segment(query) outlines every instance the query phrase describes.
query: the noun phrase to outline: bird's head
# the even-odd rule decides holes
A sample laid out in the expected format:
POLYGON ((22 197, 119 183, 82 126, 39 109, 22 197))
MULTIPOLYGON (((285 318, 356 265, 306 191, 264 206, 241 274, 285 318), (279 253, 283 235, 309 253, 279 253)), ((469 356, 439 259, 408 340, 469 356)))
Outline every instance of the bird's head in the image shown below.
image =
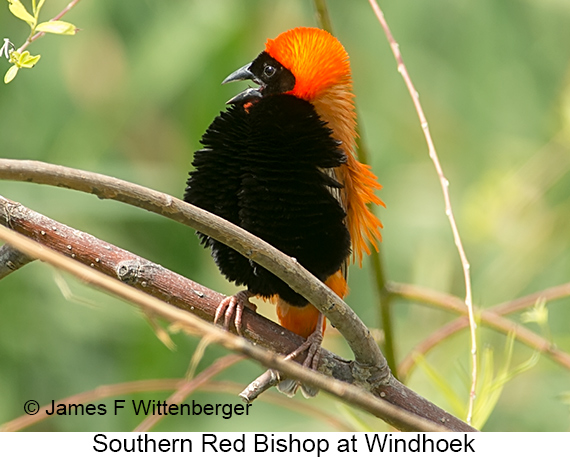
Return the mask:
POLYGON ((343 148, 348 155, 354 150, 356 137, 356 116, 354 108, 351 73, 348 55, 340 42, 328 32, 317 28, 298 27, 280 34, 277 38, 268 40, 265 49, 256 59, 229 75, 222 83, 244 80, 251 80, 260 86, 247 89, 228 101, 229 104, 245 104, 254 103, 263 97, 284 93, 292 95, 311 103, 320 117, 327 123, 334 133, 335 138, 341 141, 343 148))
POLYGON ((287 93, 310 102, 314 102, 336 88, 340 87, 351 93, 351 76, 348 55, 339 41, 326 31, 315 28, 299 27, 280 34, 277 38, 268 40, 265 49, 256 59, 229 75, 222 83, 250 79, 260 87, 246 89, 228 102, 232 104, 254 101, 262 97, 279 93, 287 93))

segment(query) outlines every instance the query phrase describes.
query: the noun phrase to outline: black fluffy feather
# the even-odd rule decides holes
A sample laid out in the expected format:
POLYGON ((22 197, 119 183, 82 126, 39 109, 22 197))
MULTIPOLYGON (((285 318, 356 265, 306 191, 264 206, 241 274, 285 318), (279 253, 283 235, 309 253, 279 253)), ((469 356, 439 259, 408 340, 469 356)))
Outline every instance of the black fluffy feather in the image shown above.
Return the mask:
MULTIPOLYGON (((204 147, 195 153, 193 164, 195 170, 190 173, 184 200, 215 214, 247 230, 297 260, 318 278, 323 281, 340 269, 350 252, 350 236, 345 224, 345 212, 329 189, 342 186, 322 170, 337 167, 347 160, 338 143, 331 135, 331 131, 319 117, 310 103, 287 94, 265 96, 247 108, 240 105, 230 107, 213 121, 201 140, 204 147)), ((230 280, 247 287, 253 294, 268 297, 276 294, 292 305, 305 306, 307 301, 274 275, 225 245, 200 233, 203 244, 210 247, 216 263, 223 274, 230 280)))

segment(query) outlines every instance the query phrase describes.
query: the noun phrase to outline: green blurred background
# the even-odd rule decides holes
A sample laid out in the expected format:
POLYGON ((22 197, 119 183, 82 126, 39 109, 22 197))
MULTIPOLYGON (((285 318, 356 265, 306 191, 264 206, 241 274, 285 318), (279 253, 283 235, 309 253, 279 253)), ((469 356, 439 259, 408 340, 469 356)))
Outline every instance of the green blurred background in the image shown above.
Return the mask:
MULTIPOLYGON (((475 304, 485 307, 570 281, 570 4, 569 0, 434 0, 430 1, 392 0, 381 3, 420 96, 450 187, 456 218, 471 265, 475 304)), ((266 39, 292 27, 317 25, 311 0, 190 0, 83 1, 65 17, 82 29, 76 37, 45 36, 28 49, 43 58, 33 70, 22 70, 11 84, 0 86, 0 157, 39 160, 111 175, 180 197, 202 133, 228 100, 246 84, 219 85, 225 76, 258 55, 266 39)), ((32 398, 43 404, 104 385, 134 380, 183 377, 198 339, 174 334, 177 351, 166 349, 138 310, 36 262, 0 282, 0 424, 23 414, 23 402, 32 398), (73 291, 71 299, 63 296, 60 279, 73 291)), ((384 35, 366 1, 328 1, 334 29, 351 57, 360 124, 374 170, 384 187, 380 195, 387 205, 379 213, 384 224, 382 250, 389 279, 419 285, 463 296, 462 272, 445 213, 440 187, 414 110, 384 35)), ((77 192, 23 183, 0 182, 0 193, 54 219, 113 243, 226 294, 237 289, 225 281, 190 229, 147 212, 77 192)), ((570 409, 562 394, 570 392, 570 373, 543 356, 537 365, 509 382, 484 429, 491 431, 567 431, 570 427, 570 409)), ((170 417, 154 429, 181 431, 319 431, 336 429, 322 420, 299 412, 295 402, 281 408, 258 400, 247 419, 170 417)), ((426 361, 449 384, 444 389, 419 368, 409 380, 410 387, 453 413, 448 390, 452 389, 467 403, 470 336, 464 331, 431 352, 426 361)), ((394 309, 397 355, 400 360, 413 346, 455 316, 426 306, 395 300, 394 309)), ((131 430, 143 419, 127 413, 120 415, 50 418, 32 430, 131 430)), ((381 327, 369 264, 362 269, 351 268, 348 302, 371 328, 381 327)), ((322 393, 309 403, 348 422, 356 430, 385 430, 383 422, 346 408, 322 393)), ((570 298, 549 304, 549 336, 561 350, 570 351, 570 298)), ((28 27, 10 14, 6 2, 0 5, 0 38, 8 37, 18 47, 27 37, 28 27)), ((482 328, 479 346, 493 348, 496 371, 504 365, 505 336, 482 328)), ((256 363, 242 362, 219 377, 245 385, 263 371, 256 363)), ((234 394, 200 392, 191 397, 202 402, 239 402, 234 394)), ((68 0, 47 0, 42 16, 46 21, 65 6, 68 0)), ((328 347, 346 356, 351 355, 333 330, 327 338, 328 347)), ((517 342, 512 364, 524 363, 534 352, 517 342)), ((200 370, 226 351, 210 346, 199 366, 200 370)), ((169 393, 159 392, 120 398, 164 399, 169 393)), ((0 60, 0 74, 10 66, 0 60)), ((528 324, 535 332, 543 332, 536 324, 528 324)), ((259 311, 271 316, 271 306, 259 311)))

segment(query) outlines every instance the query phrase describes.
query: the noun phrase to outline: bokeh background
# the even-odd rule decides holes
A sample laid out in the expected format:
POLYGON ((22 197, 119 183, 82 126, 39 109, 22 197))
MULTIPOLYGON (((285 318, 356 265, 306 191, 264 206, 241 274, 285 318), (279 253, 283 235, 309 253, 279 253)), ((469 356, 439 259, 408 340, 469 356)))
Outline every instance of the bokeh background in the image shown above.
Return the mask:
MULTIPOLYGON (((566 0, 480 0, 476 2, 389 0, 381 3, 422 101, 450 187, 455 214, 471 266, 475 304, 485 307, 570 281, 570 2, 566 0)), ((65 17, 82 29, 76 37, 45 36, 28 49, 43 56, 34 70, 21 70, 14 82, 0 87, 0 157, 33 159, 111 175, 181 197, 192 156, 206 127, 243 84, 219 85, 224 77, 260 53, 266 39, 292 27, 317 25, 311 0, 175 0, 83 1, 65 17)), ((176 351, 168 350, 138 310, 36 262, 0 282, 0 424, 23 414, 23 403, 32 398, 43 404, 101 386, 135 380, 183 377, 198 339, 175 334, 176 351)), ((366 1, 330 0, 329 5, 334 29, 351 57, 360 125, 374 171, 385 188, 379 193, 388 208, 378 211, 384 223, 382 253, 389 279, 464 296, 461 268, 444 209, 440 187, 414 110, 381 29, 366 1)), ((54 219, 113 243, 226 294, 237 290, 222 278, 190 229, 147 212, 77 192, 23 183, 0 182, 0 193, 54 219)), ((490 431, 567 431, 570 427, 570 373, 543 355, 535 366, 509 381, 484 428, 490 431)), ((230 431, 310 431, 337 430, 328 422, 299 410, 298 399, 281 407, 259 400, 248 418, 171 417, 161 422, 155 430, 230 431)), ((446 383, 439 385, 424 367, 414 370, 408 384, 435 403, 458 414, 448 393, 453 390, 466 405, 469 381, 469 335, 464 331, 429 353, 426 362, 446 383)), ((401 360, 413 346, 455 316, 429 306, 397 300, 393 304, 397 357, 401 360)), ((142 419, 126 412, 121 415, 50 418, 32 430, 132 430, 142 419)), ((362 270, 351 268, 348 302, 371 328, 382 326, 368 263, 362 270)), ((570 298, 548 304, 548 328, 525 324, 549 338, 561 349, 570 352, 570 298)), ((322 394, 309 404, 345 421, 353 430, 386 430, 382 422, 347 407, 322 394)), ((0 38, 8 37, 18 47, 27 37, 28 27, 9 13, 6 2, 0 5, 0 38)), ((504 367, 506 336, 482 328, 479 347, 493 350, 495 371, 504 367)), ((263 371, 256 363, 242 362, 218 377, 245 385, 263 371)), ((201 402, 239 402, 234 393, 199 392, 190 397, 201 402)), ((528 361, 534 351, 515 342, 512 366, 528 361)), ((42 17, 46 20, 59 12, 68 0, 47 0, 42 17)), ((344 355, 351 355, 333 330, 326 337, 328 347, 344 355)), ((220 347, 208 347, 199 370, 226 352, 220 347)), ((125 399, 166 399, 167 391, 121 396, 125 399)), ((1 59, 0 74, 10 66, 1 59)), ((270 306, 259 309, 271 317, 270 306)))

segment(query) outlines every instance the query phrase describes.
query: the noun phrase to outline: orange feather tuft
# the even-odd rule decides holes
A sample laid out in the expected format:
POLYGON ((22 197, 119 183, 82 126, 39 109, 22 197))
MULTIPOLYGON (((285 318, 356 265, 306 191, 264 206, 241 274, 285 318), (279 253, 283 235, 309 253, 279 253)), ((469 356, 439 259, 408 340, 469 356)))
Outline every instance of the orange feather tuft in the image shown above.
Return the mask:
POLYGON ((355 159, 352 154, 348 154, 347 164, 339 171, 345 175, 344 183, 347 196, 346 208, 347 214, 347 226, 351 235, 353 251, 353 261, 358 259, 359 266, 362 266, 363 252, 370 256, 369 242, 378 252, 378 241, 382 240, 380 230, 383 226, 379 219, 371 212, 367 205, 371 203, 386 207, 384 202, 374 194, 374 190, 382 188, 377 179, 370 169, 369 165, 362 164, 355 159))
MULTIPOLYGON (((273 296, 272 300, 276 305, 276 309, 279 320, 282 326, 301 336, 306 338, 315 330, 320 312, 312 304, 302 307, 291 306, 278 296, 273 296)), ((329 277, 325 282, 339 297, 343 298, 348 292, 348 288, 346 280, 340 269, 339 271, 329 277)))
POLYGON ((279 321, 282 326, 295 333, 306 338, 315 331, 319 316, 319 312, 313 305, 309 304, 303 307, 298 307, 290 305, 279 297, 276 295, 274 300, 279 321))

